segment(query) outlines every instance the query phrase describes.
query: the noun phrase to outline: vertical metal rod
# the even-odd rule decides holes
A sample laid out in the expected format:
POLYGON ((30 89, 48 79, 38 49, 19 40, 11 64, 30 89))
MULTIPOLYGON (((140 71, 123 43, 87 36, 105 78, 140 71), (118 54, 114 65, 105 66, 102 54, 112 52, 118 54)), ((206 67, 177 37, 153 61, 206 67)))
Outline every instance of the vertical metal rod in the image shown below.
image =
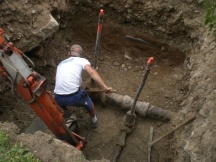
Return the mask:
POLYGON ((153 59, 155 58, 151 57, 150 57, 147 62, 146 71, 145 73, 142 81, 136 94, 132 107, 130 113, 133 114, 135 113, 135 109, 136 103, 143 88, 146 80, 150 71, 150 66, 153 62, 153 59))
MULTIPOLYGON (((151 162, 151 146, 152 145, 148 144, 148 162, 151 162)), ((150 129, 150 136, 149 143, 151 143, 153 139, 153 133, 154 129, 152 126, 150 129)))
POLYGON ((93 66, 96 70, 97 66, 98 55, 100 43, 101 34, 102 26, 103 21, 104 11, 102 8, 99 13, 99 18, 98 23, 97 34, 95 47, 94 56, 94 66, 93 66))

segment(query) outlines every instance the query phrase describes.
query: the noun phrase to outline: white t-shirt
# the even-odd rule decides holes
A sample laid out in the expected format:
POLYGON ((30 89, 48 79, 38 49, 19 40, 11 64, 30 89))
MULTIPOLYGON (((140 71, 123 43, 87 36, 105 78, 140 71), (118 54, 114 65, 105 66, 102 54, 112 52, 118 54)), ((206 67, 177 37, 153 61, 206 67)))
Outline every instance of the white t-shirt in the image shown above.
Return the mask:
POLYGON ((65 94, 64 95, 73 93, 77 91, 79 91, 78 90, 82 83, 82 72, 84 69, 85 65, 90 65, 90 63, 87 59, 79 57, 71 57, 67 59, 60 62, 60 63, 57 67, 56 77, 56 81, 55 86, 54 93, 61 95, 65 94))

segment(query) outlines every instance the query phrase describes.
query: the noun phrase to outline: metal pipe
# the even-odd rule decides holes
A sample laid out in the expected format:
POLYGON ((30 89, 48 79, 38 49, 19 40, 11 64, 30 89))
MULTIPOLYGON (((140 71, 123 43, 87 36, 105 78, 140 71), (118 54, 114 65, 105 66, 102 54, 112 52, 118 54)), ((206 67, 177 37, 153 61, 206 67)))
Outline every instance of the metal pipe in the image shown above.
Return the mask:
POLYGON ((99 13, 99 18, 98 23, 97 34, 95 47, 94 56, 94 68, 97 69, 97 65, 98 55, 100 44, 101 32, 102 28, 103 18, 104 12, 102 8, 99 13))
POLYGON ((173 129, 167 132, 153 141, 152 141, 148 144, 151 146, 158 142, 164 138, 177 130, 188 123, 192 121, 196 118, 196 113, 193 114, 187 119, 182 123, 178 125, 173 129))
MULTIPOLYGON (((135 112, 144 117, 148 116, 148 117, 164 121, 169 121, 173 119, 176 115, 176 113, 162 108, 161 107, 157 107, 153 105, 148 102, 142 101, 137 101, 135 107, 135 112)), ((99 93, 89 93, 92 99, 100 101, 103 105, 108 105, 106 104, 118 106, 119 109, 125 111, 131 110, 131 108, 134 102, 134 99, 129 96, 125 95, 126 96, 115 93, 106 94, 101 92, 99 93)))
POLYGON ((150 71, 150 65, 151 65, 153 61, 153 57, 150 57, 148 61, 147 60, 146 72, 145 73, 142 81, 136 94, 132 107, 130 113, 133 114, 135 113, 135 109, 136 103, 144 86, 146 80, 150 71))
POLYGON ((35 68, 35 65, 31 59, 24 54, 22 54, 23 58, 27 60, 32 64, 33 68, 35 68))

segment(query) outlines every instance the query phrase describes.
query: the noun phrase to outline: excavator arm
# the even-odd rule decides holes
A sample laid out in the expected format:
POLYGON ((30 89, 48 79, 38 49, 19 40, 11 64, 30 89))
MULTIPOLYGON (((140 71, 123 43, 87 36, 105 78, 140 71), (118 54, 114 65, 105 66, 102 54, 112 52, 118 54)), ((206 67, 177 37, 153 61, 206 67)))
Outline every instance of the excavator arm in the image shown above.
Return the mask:
POLYGON ((56 102, 50 92, 46 91, 45 86, 46 78, 40 75, 35 71, 30 68, 25 61, 27 57, 17 48, 11 42, 7 42, 2 36, 4 32, 0 27, 0 74, 7 78, 11 83, 13 93, 19 97, 21 97, 24 101, 28 103, 33 110, 53 133, 57 138, 66 142, 76 147, 77 149, 82 150, 86 142, 84 139, 75 133, 69 130, 69 128, 65 125, 65 121, 63 115, 63 111, 59 105, 56 102))

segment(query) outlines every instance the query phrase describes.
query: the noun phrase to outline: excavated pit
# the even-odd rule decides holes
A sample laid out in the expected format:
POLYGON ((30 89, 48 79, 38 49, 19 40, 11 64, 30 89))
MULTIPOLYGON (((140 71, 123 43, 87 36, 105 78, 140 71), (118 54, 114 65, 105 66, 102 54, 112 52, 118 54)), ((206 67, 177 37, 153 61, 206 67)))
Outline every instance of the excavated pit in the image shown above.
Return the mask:
MULTIPOLYGON (((140 84, 145 71, 146 64, 148 57, 154 57, 154 62, 145 85, 138 100, 147 102, 163 109, 176 113, 180 111, 181 107, 180 103, 187 97, 188 87, 188 75, 186 69, 184 49, 178 49, 167 44, 161 38, 159 39, 148 33, 143 30, 143 26, 136 25, 132 25, 126 22, 114 21, 113 16, 105 11, 105 14, 101 36, 98 67, 98 71, 107 84, 117 90, 117 94, 123 95, 127 95, 134 98, 140 84), (141 39, 143 41, 131 41, 128 36, 141 39)), ((92 64, 94 61, 94 51, 97 27, 98 15, 97 11, 91 15, 83 14, 81 11, 72 16, 67 16, 71 13, 64 14, 59 20, 57 17, 59 14, 53 11, 53 16, 61 23, 60 30, 51 38, 42 43, 38 48, 28 53, 28 56, 33 60, 36 65, 36 71, 47 78, 47 89, 53 92, 55 76, 55 68, 59 61, 66 57, 66 53, 70 45, 75 44, 80 44, 84 49, 84 57, 88 58, 92 64), (43 59, 37 56, 43 52, 43 59)), ((95 100, 95 105, 99 118, 99 127, 91 132, 87 145, 83 152, 87 160, 106 159, 110 159, 121 134, 121 128, 126 111, 124 111, 118 106, 108 104, 104 105, 95 100)), ((136 122, 132 131, 127 138, 125 147, 123 148, 117 162, 126 162, 137 161, 135 162, 147 161, 148 152, 147 147, 149 140, 150 127, 154 127, 154 138, 158 137, 174 127, 172 120, 168 122, 162 121, 148 117, 144 117, 137 114, 136 122)), ((9 99, 14 98, 15 102, 9 104, 10 108, 1 114, 1 119, 15 122, 23 133, 35 117, 34 113, 30 110, 28 110, 23 113, 19 110, 29 109, 28 105, 18 100, 7 91, 8 98, 0 99, 6 103, 9 99)), ((166 138, 156 144, 152 147, 151 158, 151 162, 172 162, 175 154, 173 133, 166 138)), ((88 113, 79 110, 79 117, 88 119, 88 113)), ((89 80, 88 76, 84 74, 84 81, 89 80)))
MULTIPOLYGON (((187 92, 187 74, 184 70, 184 66, 185 54, 180 50, 170 46, 163 42, 163 40, 158 40, 147 33, 143 32, 141 27, 112 21, 108 19, 109 15, 105 12, 105 16, 101 36, 98 66, 98 71, 102 76, 107 84, 117 90, 117 93, 121 95, 127 95, 134 98, 140 84, 145 71, 146 64, 148 57, 154 57, 154 62, 144 88, 138 100, 148 102, 165 110, 169 110, 176 113, 181 109, 180 103, 187 92), (129 36, 146 41, 147 43, 140 41, 132 41, 125 36, 129 36)), ((60 21, 68 20, 66 26, 62 28, 51 40, 47 41, 45 51, 55 56, 53 61, 56 63, 65 57, 66 51, 71 44, 77 43, 83 46, 85 51, 84 56, 90 60, 93 65, 94 59, 94 51, 98 19, 97 14, 91 17, 78 13, 69 20, 65 15, 60 21)), ((118 142, 124 117, 127 111, 121 111, 120 106, 112 105, 101 105, 100 102, 95 101, 99 119, 99 126, 96 130, 92 131, 85 149, 82 151, 88 160, 102 159, 100 158, 111 159, 115 147, 118 142)), ((147 158, 147 145, 149 141, 149 135, 150 127, 154 127, 154 138, 159 136, 173 127, 172 121, 165 122, 147 117, 145 118, 137 114, 136 121, 134 128, 127 138, 125 147, 121 151, 118 161, 130 162, 133 161, 142 161, 147 158)), ((173 143, 172 134, 153 147, 151 155, 152 162, 157 161, 172 161, 175 151, 173 143)), ((52 83, 49 90, 53 90, 55 68, 50 68, 51 72, 38 70, 42 72, 44 76, 49 77, 47 82, 52 83)), ((79 112, 79 117, 88 119, 88 114, 83 115, 79 112)), ((88 80, 87 74, 83 76, 88 80)))

